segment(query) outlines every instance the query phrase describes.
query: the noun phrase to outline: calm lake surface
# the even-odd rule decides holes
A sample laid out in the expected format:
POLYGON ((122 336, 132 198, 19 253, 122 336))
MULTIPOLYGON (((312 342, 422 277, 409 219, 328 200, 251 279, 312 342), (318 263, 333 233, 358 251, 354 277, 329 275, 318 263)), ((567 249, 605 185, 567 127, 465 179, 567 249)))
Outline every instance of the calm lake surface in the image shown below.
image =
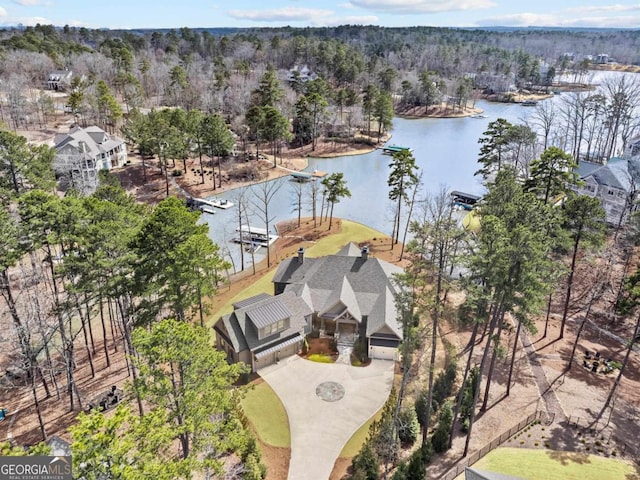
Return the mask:
MULTIPOLYGON (((457 190, 482 195, 483 188, 478 177, 473 176, 478 168, 479 140, 490 122, 502 117, 514 124, 521 123, 534 112, 535 108, 514 104, 507 104, 478 101, 476 106, 482 109, 487 118, 425 119, 412 119, 394 118, 392 136, 388 144, 412 147, 414 156, 423 176, 423 193, 435 193, 443 186, 450 190, 457 190)), ((390 157, 377 150, 368 154, 324 159, 310 158, 307 171, 319 170, 328 173, 343 172, 352 197, 343 199, 334 207, 334 216, 360 222, 387 234, 391 233, 392 207, 388 197, 388 178, 390 157)), ((210 238, 220 245, 225 256, 232 260, 236 268, 240 268, 240 247, 232 242, 237 224, 237 213, 233 207, 228 210, 218 210, 214 216, 204 214, 201 220, 210 224, 210 238)), ((270 215, 274 220, 271 225, 297 216, 294 209, 293 182, 285 181, 269 206, 270 215)), ((264 228, 264 221, 254 213, 250 215, 252 226, 264 228)), ((233 201, 234 193, 230 191, 218 196, 233 201)), ((250 187, 249 200, 258 200, 252 192, 256 187, 250 187)), ((303 216, 310 216, 310 208, 303 205, 303 216)), ((543 101, 558 101, 559 96, 543 101)), ((245 260, 250 263, 250 255, 246 254, 245 260)), ((264 257, 257 254, 256 261, 264 257)))

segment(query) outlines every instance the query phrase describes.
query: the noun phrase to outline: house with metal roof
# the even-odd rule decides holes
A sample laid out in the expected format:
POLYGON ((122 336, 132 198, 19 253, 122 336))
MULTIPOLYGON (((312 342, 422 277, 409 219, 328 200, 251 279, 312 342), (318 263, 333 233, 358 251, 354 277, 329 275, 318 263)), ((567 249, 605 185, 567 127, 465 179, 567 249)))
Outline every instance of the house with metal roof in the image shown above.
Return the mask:
POLYGON ((299 351, 306 335, 313 329, 324 335, 334 336, 339 344, 352 345, 359 340, 365 342, 369 358, 392 359, 397 358, 397 349, 403 337, 402 328, 396 311, 395 296, 399 288, 393 280, 393 274, 401 273, 402 269, 382 260, 369 256, 368 247, 361 248, 350 242, 336 254, 317 258, 305 258, 304 249, 300 249, 295 257, 284 260, 279 266, 273 278, 275 295, 261 294, 234 304, 233 312, 220 318, 213 327, 216 333, 216 347, 226 352, 229 362, 241 361, 251 366, 253 372, 299 351))
POLYGON ((243 362, 250 366, 252 371, 277 362, 278 360, 295 354, 301 350, 305 336, 311 331, 312 311, 305 301, 291 292, 276 296, 260 294, 233 304, 233 312, 220 318, 213 327, 216 334, 216 349, 226 352, 229 363, 243 362))
POLYGON ((71 128, 67 134, 58 134, 54 139, 54 147, 56 151, 56 157, 54 167, 59 176, 65 176, 75 187, 88 193, 96 188, 98 180, 98 171, 103 170, 109 170, 113 168, 123 166, 127 160, 127 152, 125 140, 109 134, 97 126, 82 128, 76 126, 71 128))

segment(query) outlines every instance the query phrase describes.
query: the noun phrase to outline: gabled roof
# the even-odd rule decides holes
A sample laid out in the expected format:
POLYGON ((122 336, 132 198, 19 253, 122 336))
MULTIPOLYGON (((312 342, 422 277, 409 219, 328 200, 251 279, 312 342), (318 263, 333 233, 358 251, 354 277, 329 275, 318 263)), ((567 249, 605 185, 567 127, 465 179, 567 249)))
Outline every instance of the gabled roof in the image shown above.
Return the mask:
POLYGON ((368 316, 368 334, 378 331, 384 324, 401 339, 403 332, 397 323, 394 296, 398 291, 398 286, 392 281, 392 275, 403 272, 401 268, 371 256, 363 258, 359 247, 353 243, 345 246, 337 254, 318 258, 306 258, 301 262, 295 257, 283 261, 279 266, 272 282, 285 284, 285 292, 294 292, 305 299, 314 311, 321 314, 328 311, 341 302, 359 322, 366 315, 368 316))
POLYGON ((402 339, 402 327, 399 322, 397 317, 398 313, 395 304, 395 297, 389 288, 386 288, 384 294, 379 296, 370 316, 368 317, 367 330, 366 335, 370 336, 376 333, 392 333, 402 339))
POLYGON ((340 303, 348 310, 352 317, 360 322, 362 319, 362 315, 357 301, 355 293, 346 276, 342 280, 342 284, 340 287, 333 290, 322 308, 318 313, 322 315, 333 309, 336 305, 340 303))
POLYGON ((237 353, 246 350, 255 351, 262 350, 278 344, 304 330, 306 323, 305 317, 313 313, 308 304, 292 292, 286 292, 277 296, 262 294, 243 301, 245 307, 236 309, 231 313, 220 318, 214 326, 214 330, 227 336, 237 353), (285 311, 289 311, 289 327, 283 331, 262 339, 258 339, 258 328, 254 322, 256 318, 259 324, 281 314, 285 311))
POLYGON ((613 159, 606 165, 601 165, 583 161, 579 162, 578 169, 578 175, 583 179, 587 179, 590 177, 599 185, 610 187, 625 191, 629 191, 631 185, 629 172, 628 168, 629 166, 627 161, 623 159, 613 159))
POLYGON ((122 139, 108 134, 103 130, 96 126, 92 126, 84 129, 77 127, 72 128, 68 134, 60 134, 55 136, 54 143, 54 147, 59 151, 69 146, 81 153, 86 153, 92 158, 102 153, 107 152, 124 143, 122 139))
POLYGON ((336 255, 343 256, 347 256, 356 257, 361 255, 361 250, 355 243, 351 242, 350 242, 341 249, 340 250, 336 255))
POLYGON ((234 310, 248 307, 248 306, 266 299, 272 298, 272 296, 266 293, 262 293, 237 302, 233 304, 234 310))

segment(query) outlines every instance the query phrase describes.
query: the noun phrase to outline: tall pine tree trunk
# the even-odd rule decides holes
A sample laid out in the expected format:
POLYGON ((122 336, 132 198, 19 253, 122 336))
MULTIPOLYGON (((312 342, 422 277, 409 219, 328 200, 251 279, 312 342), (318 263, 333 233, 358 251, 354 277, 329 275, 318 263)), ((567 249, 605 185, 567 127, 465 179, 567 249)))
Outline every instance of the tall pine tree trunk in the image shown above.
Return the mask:
POLYGON ((560 331, 558 339, 562 339, 564 335, 564 330, 568 313, 569 307, 572 288, 572 284, 575 271, 575 268, 578 250, 580 238, 580 233, 578 233, 574 242, 574 246, 571 265, 569 276, 567 282, 567 287, 565 301, 563 311, 563 315, 561 323, 560 331))

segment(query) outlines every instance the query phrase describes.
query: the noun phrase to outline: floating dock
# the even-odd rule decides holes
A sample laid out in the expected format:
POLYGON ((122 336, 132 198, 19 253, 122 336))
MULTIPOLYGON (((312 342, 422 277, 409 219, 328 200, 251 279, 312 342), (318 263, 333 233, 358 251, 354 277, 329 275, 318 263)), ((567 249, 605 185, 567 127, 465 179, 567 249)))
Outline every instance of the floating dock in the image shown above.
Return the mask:
POLYGON ((234 205, 233 203, 227 200, 223 199, 214 199, 210 201, 214 207, 221 209, 227 209, 233 207, 234 205))
POLYGON ((315 180, 326 176, 328 172, 323 172, 315 169, 312 173, 306 172, 294 172, 290 175, 292 180, 298 182, 303 183, 315 180))
POLYGON ((300 183, 304 183, 309 182, 315 179, 313 175, 311 173, 305 172, 293 172, 295 173, 291 173, 291 178, 292 180, 300 183))

